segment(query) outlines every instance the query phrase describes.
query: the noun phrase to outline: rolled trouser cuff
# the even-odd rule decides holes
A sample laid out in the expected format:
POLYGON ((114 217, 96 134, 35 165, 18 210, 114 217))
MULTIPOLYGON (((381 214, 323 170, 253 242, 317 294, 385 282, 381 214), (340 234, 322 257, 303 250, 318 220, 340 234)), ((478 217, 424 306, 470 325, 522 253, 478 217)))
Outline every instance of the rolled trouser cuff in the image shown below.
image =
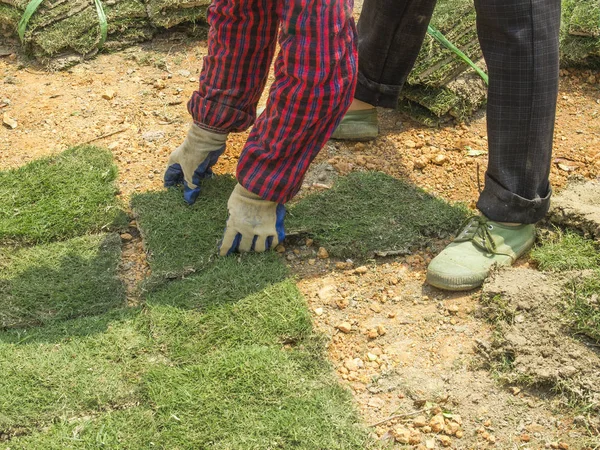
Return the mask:
POLYGON ((367 78, 359 71, 354 98, 372 105, 387 108, 395 109, 397 106, 401 90, 402 90, 402 85, 388 85, 377 83, 367 78))
POLYGON ((533 224, 543 219, 550 207, 550 198, 553 190, 548 186, 547 194, 543 197, 539 197, 534 199, 527 199, 511 192, 503 187, 486 174, 485 183, 485 188, 481 193, 476 206, 488 219, 499 222, 507 222, 527 224, 533 224))

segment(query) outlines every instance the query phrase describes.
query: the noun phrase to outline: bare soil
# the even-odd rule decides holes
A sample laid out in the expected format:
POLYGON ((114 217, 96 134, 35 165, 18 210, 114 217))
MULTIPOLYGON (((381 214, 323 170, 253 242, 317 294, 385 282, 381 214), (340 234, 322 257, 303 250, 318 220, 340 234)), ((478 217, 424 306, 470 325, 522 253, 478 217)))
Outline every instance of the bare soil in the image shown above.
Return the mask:
MULTIPOLYGON (((600 448, 598 431, 585 413, 568 407, 562 398, 543 389, 526 389, 501 383, 485 366, 479 348, 492 340, 492 328, 479 312, 481 291, 459 294, 446 293, 424 285, 424 271, 433 254, 427 253, 369 261, 363 268, 354 263, 317 257, 318 247, 313 242, 291 242, 283 252, 298 277, 298 284, 313 311, 315 326, 329 338, 328 353, 341 381, 351 389, 366 423, 371 424, 374 435, 389 442, 406 440, 419 448, 554 448, 600 448), (435 431, 443 409, 442 424, 449 434, 435 431)), ((119 184, 125 203, 133 193, 162 188, 162 173, 169 153, 184 140, 189 119, 185 104, 195 88, 207 42, 190 39, 178 32, 161 36, 148 44, 104 55, 64 72, 50 73, 33 66, 15 50, 0 58, 0 113, 17 122, 16 128, 0 127, 0 168, 8 169, 87 141, 110 148, 120 169, 119 184)), ((357 170, 378 170, 407 180, 442 198, 474 205, 486 165, 486 155, 467 156, 467 149, 488 150, 484 113, 467 124, 451 124, 442 128, 426 128, 395 111, 380 110, 381 137, 370 143, 329 142, 318 157, 305 181, 305 189, 326 189, 338 175, 357 170)), ((555 190, 560 190, 572 175, 595 180, 600 173, 600 74, 583 71, 562 71, 551 180, 555 190)), ((135 284, 149 272, 134 221, 129 234, 124 236, 123 278, 129 286, 130 302, 137 302, 135 284)), ((216 173, 233 173, 247 134, 230 136, 227 152, 216 165, 216 173)), ((540 300, 526 315, 527 328, 553 329, 551 305, 540 300)), ((526 367, 553 370, 546 358, 538 358, 526 367)), ((546 335, 537 333, 526 336, 537 343, 530 348, 547 345, 546 335)), ((525 269, 531 264, 525 259, 518 264, 525 269)), ((573 366, 584 371, 585 364, 573 366)))

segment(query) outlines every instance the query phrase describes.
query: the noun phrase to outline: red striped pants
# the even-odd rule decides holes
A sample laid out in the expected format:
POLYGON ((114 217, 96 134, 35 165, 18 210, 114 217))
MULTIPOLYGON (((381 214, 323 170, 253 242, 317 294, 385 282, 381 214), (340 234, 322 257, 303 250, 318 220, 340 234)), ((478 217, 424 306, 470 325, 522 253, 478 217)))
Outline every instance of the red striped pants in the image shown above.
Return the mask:
POLYGON ((357 68, 356 31, 352 13, 353 0, 214 0, 208 11, 209 33, 208 51, 200 77, 200 84, 188 103, 188 109, 197 125, 211 131, 225 133, 245 130, 255 121, 257 104, 264 88, 275 49, 278 33, 280 50, 275 61, 275 79, 270 89, 265 112, 256 121, 240 157, 237 169, 237 179, 244 187, 268 200, 284 203, 293 197, 300 188, 304 174, 345 113, 354 95, 357 68))

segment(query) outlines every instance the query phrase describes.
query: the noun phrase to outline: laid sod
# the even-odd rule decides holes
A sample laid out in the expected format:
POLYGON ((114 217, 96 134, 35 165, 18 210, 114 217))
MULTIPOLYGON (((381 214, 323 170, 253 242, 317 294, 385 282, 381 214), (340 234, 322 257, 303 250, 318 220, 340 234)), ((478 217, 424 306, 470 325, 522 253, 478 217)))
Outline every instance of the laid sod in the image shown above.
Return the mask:
POLYGON ((377 172, 358 172, 339 179, 337 183, 332 189, 305 197, 292 207, 286 221, 287 229, 292 231, 299 230, 312 235, 319 244, 327 248, 330 255, 343 258, 350 257, 366 258, 377 252, 391 251, 408 253, 416 248, 423 247, 434 239, 444 237, 456 231, 466 216, 466 208, 451 205, 426 193, 420 189, 407 183, 377 172))
POLYGON ((581 276, 574 276, 572 281, 568 283, 564 294, 565 304, 564 312, 573 333, 585 335, 600 343, 600 253, 597 246, 594 242, 568 230, 558 232, 553 238, 544 240, 532 251, 531 256, 538 264, 540 269, 561 272, 569 270, 590 270, 581 276))
POLYGON ((118 277, 117 270, 121 254, 121 243, 119 235, 112 234, 85 236, 65 241, 18 249, 8 247, 0 248, 0 329, 44 324, 55 321, 76 317, 100 314, 114 308, 124 307, 125 295, 123 285, 118 277))
POLYGON ((230 176, 219 176, 203 182, 202 191, 195 204, 191 206, 185 203, 180 189, 174 188, 162 191, 145 193, 134 196, 131 202, 133 211, 143 236, 145 245, 149 255, 149 263, 155 276, 166 275, 178 275, 192 269, 200 269, 207 266, 216 255, 218 243, 222 236, 227 216, 227 200, 235 185, 235 179, 230 176))
POLYGON ((350 394, 337 385, 325 357, 321 339, 314 335, 305 301, 276 254, 264 254, 220 259, 191 277, 170 282, 147 296, 145 306, 139 309, 113 311, 97 317, 76 319, 30 330, 12 330, 0 334, 0 393, 8 393, 0 399, 0 434, 14 436, 9 442, 11 448, 43 449, 104 447, 111 448, 213 448, 221 449, 282 448, 312 449, 316 448, 365 449, 370 445, 352 405, 350 394))
POLYGON ((543 270, 560 271, 582 269, 592 269, 600 267, 600 253, 598 248, 592 241, 581 236, 571 231, 559 231, 551 238, 542 239, 541 243, 534 248, 531 253, 531 257, 537 262, 540 269, 543 270))
POLYGON ((56 156, 38 160, 16 169, 0 172, 0 243, 20 242, 31 243, 40 243, 113 229, 126 225, 126 217, 115 196, 116 192, 115 180, 117 172, 110 152, 92 146, 84 146, 70 149, 56 156))

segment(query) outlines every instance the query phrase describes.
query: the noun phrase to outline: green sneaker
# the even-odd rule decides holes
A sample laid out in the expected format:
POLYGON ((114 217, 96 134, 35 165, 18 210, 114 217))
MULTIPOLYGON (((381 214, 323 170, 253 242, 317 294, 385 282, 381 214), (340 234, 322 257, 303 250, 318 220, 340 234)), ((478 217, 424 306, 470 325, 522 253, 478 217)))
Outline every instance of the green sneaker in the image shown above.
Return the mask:
POLYGON ((510 266, 517 259, 532 247, 535 240, 535 225, 525 224, 513 226, 505 225, 489 220, 483 216, 474 216, 469 219, 454 241, 430 262, 427 271, 427 283, 438 288, 453 291, 469 290, 479 287, 488 276, 493 266, 510 266))
POLYGON ((379 131, 377 116, 377 110, 373 107, 372 109, 349 111, 345 114, 340 123, 331 136, 332 139, 342 140, 363 141, 369 141, 377 138, 379 131))

